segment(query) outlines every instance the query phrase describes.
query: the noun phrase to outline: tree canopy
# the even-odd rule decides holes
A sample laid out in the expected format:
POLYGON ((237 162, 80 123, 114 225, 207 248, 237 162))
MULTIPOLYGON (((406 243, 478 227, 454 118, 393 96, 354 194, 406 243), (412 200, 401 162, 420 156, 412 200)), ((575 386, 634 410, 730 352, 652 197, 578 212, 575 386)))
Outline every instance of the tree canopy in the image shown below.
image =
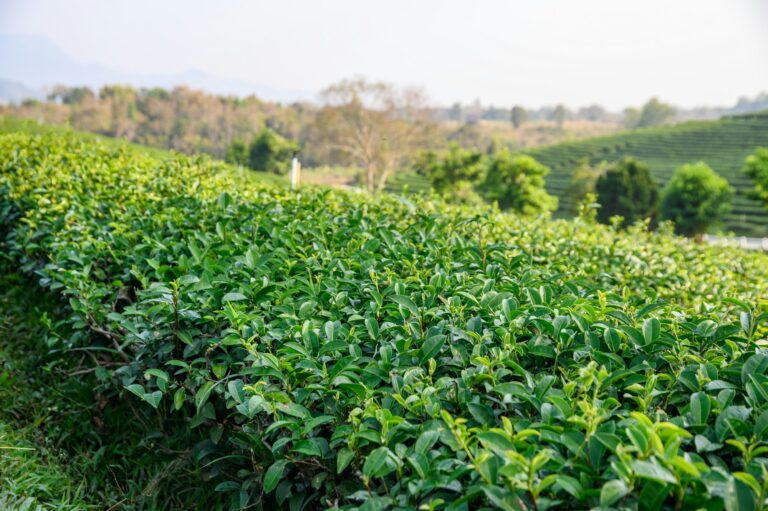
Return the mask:
POLYGON ((674 109, 668 104, 662 102, 657 98, 654 97, 644 104, 640 110, 633 108, 629 108, 625 110, 625 122, 629 128, 638 128, 654 126, 662 124, 674 116, 674 109))
POLYGON ((638 220, 645 219, 653 216, 656 210, 658 197, 658 187, 652 177, 649 169, 645 164, 630 158, 624 158, 611 166, 596 180, 595 189, 600 207, 598 214, 598 220, 602 223, 609 223, 611 217, 618 215, 622 216, 624 227, 638 220))
POLYGON ((674 222, 676 232, 689 237, 698 236, 704 233, 713 225, 717 224, 731 208, 730 203, 734 193, 728 182, 704 162, 683 165, 676 170, 662 191, 661 198, 660 212, 663 219, 674 222))
POLYGON ((746 175, 752 179, 754 183, 754 189, 751 194, 752 197, 762 202, 768 210, 768 148, 758 148, 753 154, 747 157, 744 168, 746 175))
POLYGON ((349 80, 343 80, 323 90, 321 95, 324 105, 317 115, 314 127, 320 142, 330 151, 334 151, 346 158, 347 162, 364 167, 365 183, 368 191, 381 191, 392 173, 409 162, 426 143, 434 124, 422 92, 417 89, 397 89, 392 85, 380 82, 369 82, 361 77, 349 80))
POLYGON ((265 171, 283 175, 288 173, 290 169, 291 160, 298 151, 298 144, 281 136, 269 128, 263 128, 255 137, 249 147, 248 154, 248 159, 249 165, 252 169, 265 171))
POLYGON ((512 155, 506 147, 495 154, 490 156, 485 179, 481 186, 481 193, 488 201, 496 201, 501 209, 510 209, 528 215, 532 215, 551 212, 557 209, 558 202, 557 198, 547 193, 544 187, 545 183, 544 177, 549 173, 549 168, 543 165, 530 156, 524 155, 512 155))

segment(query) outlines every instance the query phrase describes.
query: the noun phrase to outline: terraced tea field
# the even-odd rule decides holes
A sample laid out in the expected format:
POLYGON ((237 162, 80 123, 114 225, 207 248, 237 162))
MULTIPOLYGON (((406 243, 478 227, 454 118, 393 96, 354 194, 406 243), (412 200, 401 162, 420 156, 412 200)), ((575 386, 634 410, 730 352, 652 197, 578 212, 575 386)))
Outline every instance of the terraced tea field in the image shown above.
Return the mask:
POLYGON ((752 187, 752 181, 743 174, 744 159, 757 147, 768 146, 768 111, 764 113, 726 118, 716 121, 691 122, 669 127, 653 128, 545 147, 529 151, 531 155, 551 169, 551 173, 547 176, 547 189, 560 198, 560 213, 568 211, 572 205, 564 194, 569 185, 572 171, 584 157, 593 165, 603 161, 613 162, 627 155, 637 158, 648 164, 661 186, 667 181, 676 167, 689 162, 704 161, 729 181, 736 190, 732 211, 725 220, 725 227, 741 235, 763 237, 768 235, 768 212, 758 203, 748 198, 747 193, 752 187))
MULTIPOLYGON (((757 202, 746 197, 753 184, 743 173, 744 159, 758 147, 768 146, 768 112, 744 116, 739 116, 713 121, 691 122, 669 127, 652 128, 533 149, 527 152, 552 170, 546 178, 548 191, 559 197, 560 204, 557 216, 566 217, 572 206, 565 193, 569 185, 572 171, 585 157, 591 164, 616 161, 627 155, 646 162, 660 185, 666 183, 675 168, 683 164, 703 160, 728 180, 736 190, 732 212, 727 216, 724 227, 739 235, 761 237, 768 237, 768 212, 757 202)), ((429 189, 429 183, 424 177, 413 173, 403 173, 393 176, 386 189, 397 194, 405 190, 412 193, 424 192, 429 189)))

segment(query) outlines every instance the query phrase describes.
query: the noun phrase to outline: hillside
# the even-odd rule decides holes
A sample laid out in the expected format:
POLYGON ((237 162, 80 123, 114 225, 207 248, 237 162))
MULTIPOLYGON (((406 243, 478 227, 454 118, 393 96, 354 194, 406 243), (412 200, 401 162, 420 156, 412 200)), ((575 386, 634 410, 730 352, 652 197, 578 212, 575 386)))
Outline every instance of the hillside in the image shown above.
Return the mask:
MULTIPOLYGON (((0 134, 21 133, 41 135, 53 135, 73 137, 82 141, 98 144, 115 149, 126 150, 134 154, 139 154, 162 160, 181 156, 178 152, 151 146, 132 143, 125 140, 71 129, 70 127, 36 122, 32 120, 0 115, 0 134)), ((275 174, 238 167, 221 162, 216 162, 222 167, 226 167, 231 172, 235 172, 246 180, 261 183, 269 183, 275 185, 287 184, 286 178, 275 174)), ((206 155, 200 155, 195 157, 205 161, 215 159, 206 155)))
MULTIPOLYGON (((306 187, 298 192, 257 182, 213 160, 175 155, 157 157, 128 146, 108 145, 70 133, 0 134, 0 245, 19 286, 52 298, 43 357, 69 357, 67 369, 49 375, 94 385, 91 404, 48 409, 51 418, 25 426, 45 438, 49 428, 77 428, 109 470, 86 486, 107 507, 163 509, 474 509, 635 508, 642 504, 654 509, 755 508, 765 483, 759 453, 768 437, 768 360, 766 356, 768 256, 697 245, 664 232, 617 231, 582 218, 573 221, 524 218, 485 208, 457 207, 417 197, 409 199, 306 187), (136 443, 128 448, 100 449, 104 429, 136 443), (100 486, 114 481, 123 491, 116 495, 100 486), (104 413, 123 409, 125 420, 104 413)), ((16 387, 15 403, 30 402, 57 384, 33 381, 16 387)), ((17 338, 1 337, 0 351, 10 351, 17 338)), ((23 412, 2 420, 24 421, 23 412)))
POLYGON ((560 212, 568 211, 571 205, 563 195, 569 185, 571 171, 586 157, 592 165, 604 160, 611 162, 626 156, 638 158, 649 165, 653 174, 662 186, 670 176, 675 168, 684 163, 704 161, 728 180, 736 190, 733 212, 726 218, 725 228, 742 235, 768 237, 768 212, 758 203, 748 198, 746 194, 752 187, 752 183, 743 173, 744 160, 758 146, 768 146, 768 111, 763 113, 729 117, 716 121, 689 122, 674 126, 644 129, 609 136, 533 149, 527 152, 552 169, 547 178, 547 189, 560 197, 560 212))

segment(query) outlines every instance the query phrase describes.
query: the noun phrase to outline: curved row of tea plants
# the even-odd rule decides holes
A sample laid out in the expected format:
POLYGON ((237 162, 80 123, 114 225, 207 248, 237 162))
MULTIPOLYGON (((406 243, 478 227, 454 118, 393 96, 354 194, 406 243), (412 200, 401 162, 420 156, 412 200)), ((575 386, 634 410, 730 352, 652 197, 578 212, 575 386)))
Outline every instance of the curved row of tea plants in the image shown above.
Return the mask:
POLYGON ((0 228, 19 267, 68 301, 72 313, 58 349, 91 353, 105 392, 120 392, 175 424, 206 434, 186 451, 205 467, 204 479, 223 507, 385 509, 507 509, 588 508, 761 509, 768 490, 764 455, 768 446, 768 355, 766 351, 768 260, 765 255, 696 245, 662 232, 650 233, 640 225, 621 233, 583 218, 573 222, 521 219, 490 210, 460 209, 434 201, 360 195, 324 190, 291 191, 252 184, 209 160, 177 157, 162 160, 65 136, 0 135, 0 228))

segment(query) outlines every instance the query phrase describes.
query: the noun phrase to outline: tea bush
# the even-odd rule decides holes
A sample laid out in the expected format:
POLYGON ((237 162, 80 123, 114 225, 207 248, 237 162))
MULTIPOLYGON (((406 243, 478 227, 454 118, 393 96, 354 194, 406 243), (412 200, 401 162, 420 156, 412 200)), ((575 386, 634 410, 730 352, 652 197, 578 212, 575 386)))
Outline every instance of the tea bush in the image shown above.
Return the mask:
POLYGON ((41 135, 0 135, 0 218, 10 257, 42 287, 65 298, 71 310, 66 331, 51 348, 91 352, 104 392, 112 389, 181 426, 206 435, 188 448, 205 469, 204 479, 226 508, 449 509, 762 509, 768 490, 768 355, 766 351, 768 259, 764 254, 694 245, 663 230, 650 234, 642 223, 622 232, 593 223, 588 215, 573 222, 523 219, 493 210, 451 206, 429 198, 374 197, 337 191, 260 186, 209 160, 177 156, 161 159, 60 134, 41 135))

